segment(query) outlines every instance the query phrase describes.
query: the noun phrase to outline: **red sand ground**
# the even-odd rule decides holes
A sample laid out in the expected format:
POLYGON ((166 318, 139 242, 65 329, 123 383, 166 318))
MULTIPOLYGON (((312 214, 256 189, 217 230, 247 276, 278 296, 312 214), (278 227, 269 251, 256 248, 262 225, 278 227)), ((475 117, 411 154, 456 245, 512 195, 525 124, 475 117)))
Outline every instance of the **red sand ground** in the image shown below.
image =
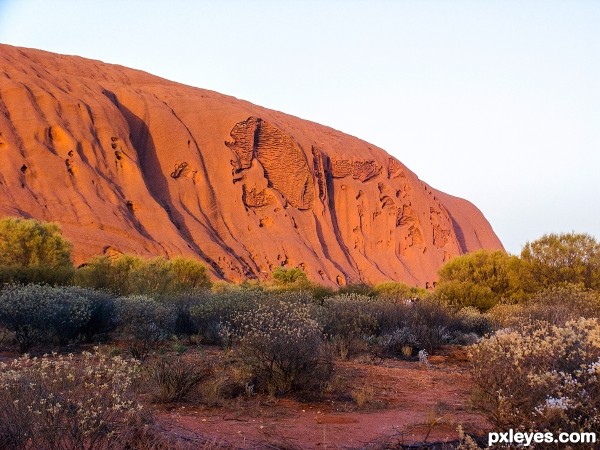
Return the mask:
POLYGON ((465 361, 455 352, 448 357, 440 356, 432 357, 432 364, 428 367, 417 362, 382 360, 375 363, 353 361, 337 363, 339 377, 355 386, 372 387, 375 394, 371 402, 359 410, 353 401, 318 403, 305 403, 290 399, 266 399, 241 401, 236 406, 214 408, 200 407, 183 404, 170 410, 158 409, 155 416, 163 426, 173 432, 191 436, 198 433, 215 442, 224 442, 244 448, 263 448, 267 447, 312 449, 337 448, 380 448, 385 445, 452 441, 458 439, 457 428, 459 424, 468 432, 481 435, 490 427, 485 418, 470 409, 468 403, 471 387, 465 361))

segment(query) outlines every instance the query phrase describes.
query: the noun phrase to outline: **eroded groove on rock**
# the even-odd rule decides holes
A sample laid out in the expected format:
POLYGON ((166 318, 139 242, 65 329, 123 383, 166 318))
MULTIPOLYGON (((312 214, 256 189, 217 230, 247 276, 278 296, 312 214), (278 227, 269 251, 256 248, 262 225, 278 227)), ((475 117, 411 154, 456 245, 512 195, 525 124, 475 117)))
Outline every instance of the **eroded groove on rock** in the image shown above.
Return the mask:
POLYGON ((429 187, 399 161, 374 146, 332 129, 213 92, 173 83, 139 71, 88 60, 0 45, 0 65, 5 76, 0 78, 0 217, 11 215, 58 221, 73 244, 76 264, 107 249, 149 256, 193 256, 206 262, 213 277, 239 281, 251 278, 268 279, 274 266, 302 267, 312 280, 333 285, 355 282, 403 281, 420 287, 435 281, 440 264, 455 256, 478 248, 503 248, 484 217, 472 204, 429 187))

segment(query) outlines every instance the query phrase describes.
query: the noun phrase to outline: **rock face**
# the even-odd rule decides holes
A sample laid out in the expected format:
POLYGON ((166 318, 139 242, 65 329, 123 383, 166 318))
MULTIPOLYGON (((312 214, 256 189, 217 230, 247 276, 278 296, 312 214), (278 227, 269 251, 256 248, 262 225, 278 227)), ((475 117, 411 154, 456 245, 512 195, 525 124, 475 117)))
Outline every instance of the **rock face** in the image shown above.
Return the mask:
POLYGON ((73 242, 76 264, 96 254, 126 252, 144 255, 192 255, 206 262, 215 277, 231 280, 266 279, 275 266, 302 267, 311 279, 327 284, 397 280, 424 287, 435 281, 438 268, 451 257, 481 248, 502 249, 501 243, 480 211, 467 201, 436 191, 386 152, 370 144, 327 127, 206 90, 181 85, 138 71, 87 59, 1 45, 0 50, 0 216, 21 216, 59 222, 65 235, 73 242))

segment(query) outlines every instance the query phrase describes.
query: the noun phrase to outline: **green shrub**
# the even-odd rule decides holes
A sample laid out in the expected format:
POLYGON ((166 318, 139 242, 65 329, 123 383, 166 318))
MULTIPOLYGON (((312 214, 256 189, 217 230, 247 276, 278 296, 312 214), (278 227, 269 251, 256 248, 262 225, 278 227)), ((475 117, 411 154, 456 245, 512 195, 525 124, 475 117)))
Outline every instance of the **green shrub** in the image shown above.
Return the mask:
POLYGON ((272 272, 272 277, 275 285, 283 287, 308 287, 309 285, 308 279, 305 272, 300 268, 292 268, 276 267, 272 272))
POLYGON ((9 363, 0 363, 0 448, 15 449, 57 449, 126 448, 122 443, 139 421, 141 414, 141 407, 135 400, 132 384, 140 370, 137 362, 124 360, 118 357, 107 357, 97 353, 85 352, 76 358, 72 356, 48 356, 30 359, 26 355, 9 363))
POLYGON ((59 224, 38 221, 33 219, 9 218, 0 219, 0 283, 33 283, 66 284, 74 274, 71 259, 72 244, 62 236, 59 224))
POLYGON ((323 340, 322 330, 318 323, 311 317, 309 306, 292 303, 272 301, 259 304, 256 309, 236 314, 228 325, 230 329, 236 352, 254 376, 258 389, 269 391, 270 395, 283 394, 294 390, 305 389, 325 381, 330 377, 332 368, 332 358, 323 340))
POLYGON ((425 289, 411 286, 400 282, 385 282, 376 285, 373 287, 373 291, 378 297, 392 298, 400 300, 417 299, 425 299, 431 295, 429 291, 425 289))
POLYGON ((131 255, 121 255, 116 258, 111 258, 107 256, 97 256, 92 258, 83 265, 78 268, 74 277, 74 283, 80 286, 110 291, 117 295, 127 295, 131 293, 129 278, 131 273, 140 265, 145 261, 131 255))
POLYGON ((493 307, 500 299, 488 286, 482 285, 467 281, 458 281, 454 280, 441 283, 436 287, 435 293, 438 298, 449 306, 454 308, 473 307, 481 311, 486 311, 493 307))
POLYGON ((372 286, 368 284, 364 283, 352 283, 339 287, 337 294, 340 295, 356 295, 373 297, 377 295, 372 286))
POLYGON ((518 328, 501 330, 472 347, 470 352, 473 378, 477 387, 475 402, 487 415, 493 425, 500 429, 512 428, 519 431, 542 430, 573 432, 584 430, 590 432, 600 432, 600 331, 600 320, 580 318, 566 322, 563 326, 552 325, 547 322, 525 325, 518 328))
POLYGON ((108 290, 120 295, 149 295, 156 296, 181 294, 193 290, 210 288, 211 284, 206 268, 197 261, 185 258, 175 258, 170 260, 160 257, 147 260, 139 257, 125 254, 113 259, 107 256, 98 256, 93 258, 77 270, 75 277, 75 283, 82 286, 108 290))
POLYGON ((600 244, 591 236, 587 234, 568 233, 562 234, 547 234, 535 241, 526 243, 521 252, 521 258, 526 265, 527 273, 537 290, 542 290, 557 284, 579 284, 588 289, 600 289, 600 244))
POLYGON ((452 306, 458 307, 473 306, 483 311, 487 310, 501 300, 515 302, 523 300, 532 289, 528 284, 525 277, 522 262, 518 257, 509 255, 502 251, 479 250, 471 253, 453 258, 442 267, 439 272, 440 278, 435 290, 436 296, 452 306))

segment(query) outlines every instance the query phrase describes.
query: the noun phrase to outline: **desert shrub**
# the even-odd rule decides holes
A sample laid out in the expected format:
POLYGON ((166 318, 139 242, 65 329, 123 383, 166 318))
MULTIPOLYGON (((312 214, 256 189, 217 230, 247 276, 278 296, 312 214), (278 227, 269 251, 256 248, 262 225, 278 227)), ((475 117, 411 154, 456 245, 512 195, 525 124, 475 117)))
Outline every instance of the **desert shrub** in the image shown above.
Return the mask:
POLYGON ((126 297, 121 297, 116 300, 118 323, 118 329, 127 342, 130 351, 135 358, 142 359, 146 357, 151 349, 155 348, 159 343, 169 338, 172 333, 175 317, 173 308, 150 297, 141 295, 134 295, 126 297))
POLYGON ((47 319, 53 313, 51 301, 45 294, 50 288, 40 285, 30 285, 26 286, 14 285, 9 285, 0 292, 0 322, 8 330, 14 333, 15 338, 22 352, 28 351, 33 346, 43 342, 48 342, 51 338, 51 330, 47 319))
POLYGON ((190 344, 192 337, 198 335, 199 329, 192 317, 191 310, 193 303, 176 302, 174 306, 174 312, 175 316, 173 326, 173 331, 176 336, 180 338, 186 338, 190 344))
POLYGON ((380 340, 385 350, 391 353, 399 356, 400 355, 407 357, 412 356, 422 346, 415 332, 411 327, 403 326, 396 329, 389 333, 384 334, 380 340))
POLYGON ((190 307, 190 315, 196 326, 198 331, 198 335, 201 341, 206 344, 216 344, 229 345, 227 335, 228 334, 223 332, 223 324, 228 323, 230 328, 234 326, 232 319, 235 316, 249 311, 255 308, 258 302, 264 298, 264 293, 259 290, 231 289, 217 293, 204 295, 194 305, 190 307))
POLYGON ((473 346, 470 352, 473 378, 477 387, 475 402, 483 410, 494 425, 501 429, 541 430, 573 432, 582 430, 600 432, 600 331, 599 319, 580 318, 566 322, 562 327, 543 322, 525 325, 519 328, 501 330, 473 346))
POLYGON ((98 256, 93 258, 84 265, 77 269, 74 280, 77 285, 99 289, 109 290, 119 295, 150 295, 154 296, 179 294, 190 290, 210 288, 211 284, 206 268, 196 260, 185 258, 176 258, 169 260, 162 257, 147 259, 131 255, 124 254, 116 258, 105 256, 98 256))
POLYGON ((107 357, 96 352, 92 353, 85 352, 79 356, 48 356, 30 359, 27 355, 8 363, 0 363, 0 448, 21 449, 68 449, 119 448, 124 436, 130 433, 141 413, 141 406, 135 401, 132 384, 137 376, 139 367, 137 363, 116 357, 107 357))
POLYGON ((489 311, 489 316, 497 328, 510 327, 529 322, 544 321, 554 325, 562 326, 568 321, 582 317, 591 318, 600 318, 600 294, 595 291, 585 289, 578 285, 557 285, 537 293, 527 302, 517 305, 498 305, 489 311))
POLYGON ((332 370, 332 358, 324 343, 321 326, 311 316, 309 306, 292 303, 272 301, 260 304, 253 310, 237 313, 229 324, 236 352, 252 373, 256 381, 257 388, 268 391, 271 395, 287 393, 291 391, 310 387, 329 378, 332 370))
POLYGON ((487 311, 499 301, 499 297, 488 286, 477 284, 473 282, 452 280, 445 282, 439 284, 436 288, 435 294, 441 301, 445 302, 448 306, 457 308, 466 307, 474 307, 481 311, 487 311))
POLYGON ((332 341, 337 352, 341 357, 345 358, 358 350, 366 339, 377 334, 379 328, 377 302, 367 296, 356 294, 340 294, 324 300, 320 313, 320 319, 325 335, 332 341))
POLYGON ((434 301, 421 301, 412 304, 406 319, 405 325, 411 328, 416 335, 419 342, 419 347, 430 353, 451 341, 453 333, 459 331, 463 331, 458 323, 453 318, 449 310, 442 305, 434 301))
POLYGON ((349 284, 339 287, 337 293, 339 295, 356 295, 374 297, 378 294, 372 289, 374 288, 370 285, 365 283, 349 283, 349 284))
POLYGON ((62 236, 59 224, 38 221, 33 219, 9 218, 0 219, 0 283, 33 283, 65 284, 71 279, 74 271, 71 260, 72 244, 62 236))
POLYGON ((173 310, 173 334, 179 338, 186 338, 190 343, 193 337, 199 333, 199 328, 192 315, 192 309, 199 304, 201 304, 210 293, 203 291, 193 291, 188 293, 169 296, 161 296, 158 300, 173 310))
POLYGON ((287 268, 279 266, 273 270, 271 275, 274 282, 276 286, 285 287, 309 287, 309 282, 305 272, 300 268, 287 268))
POLYGON ((8 285, 0 293, 0 322, 8 329, 13 332, 22 352, 27 351, 35 345, 56 341, 60 345, 81 339, 90 339, 97 334, 108 331, 112 328, 114 316, 114 309, 111 297, 103 293, 75 287, 54 287, 46 285, 28 284, 30 285, 8 285))
POLYGON ((415 299, 424 299, 430 296, 430 292, 425 289, 407 285, 407 284, 399 282, 385 282, 375 285, 373 288, 373 292, 378 296, 388 298, 392 298, 400 300, 415 299))
POLYGON ((440 278, 435 290, 436 296, 452 306, 460 307, 473 306, 485 312, 500 300, 520 301, 527 297, 528 287, 523 277, 522 261, 517 257, 509 255, 502 251, 479 250, 471 253, 453 258, 442 267, 439 272, 440 278))
POLYGON ((564 283, 571 284, 579 284, 588 289, 600 289, 600 244, 591 236, 587 234, 568 233, 562 234, 547 234, 535 241, 526 243, 521 252, 521 258, 527 268, 527 274, 537 290, 542 290, 552 285, 564 283))
POLYGON ((499 303, 489 310, 486 314, 489 319, 491 325, 494 330, 505 328, 507 328, 521 324, 523 322, 523 318, 526 316, 525 311, 526 309, 524 304, 507 304, 499 303))
POLYGON ((405 357, 407 352, 406 348, 411 347, 410 354, 414 354, 418 349, 425 350, 430 353, 448 343, 459 342, 466 334, 475 332, 470 323, 463 320, 445 306, 432 299, 419 301, 410 304, 398 303, 381 317, 387 317, 386 321, 382 321, 382 331, 380 340, 385 350, 394 354, 400 353, 405 357))
POLYGON ((492 330, 491 322, 487 315, 480 312, 480 310, 474 307, 464 307, 457 311, 454 316, 457 322, 456 326, 462 333, 474 333, 480 336, 484 335, 492 330))
POLYGON ((149 379, 154 390, 154 399, 159 402, 164 403, 169 403, 184 400, 192 390, 210 375, 210 369, 205 367, 198 367, 197 362, 188 360, 181 357, 163 357, 153 362, 149 367, 149 379))
POLYGON ((419 287, 413 286, 395 281, 386 281, 388 282, 376 284, 373 288, 373 292, 380 297, 393 298, 398 300, 419 299, 424 299, 430 296, 431 294, 428 290, 419 287))
POLYGON ((98 290, 73 287, 69 287, 71 291, 78 292, 86 299, 89 309, 89 319, 85 325, 81 328, 81 336, 85 342, 90 342, 95 338, 102 337, 106 337, 108 333, 114 329, 117 323, 117 313, 115 303, 115 297, 110 292, 98 290))
POLYGON ((267 301, 282 302, 299 304, 304 305, 315 305, 315 300, 310 290, 292 290, 286 291, 272 292, 265 296, 263 298, 261 301, 267 301))
POLYGON ((549 288, 536 294, 530 301, 525 304, 520 317, 534 321, 538 321, 542 320, 554 325, 564 325, 567 321, 583 317, 600 317, 600 293, 593 291, 584 289, 579 286, 567 286, 563 285, 549 288))

